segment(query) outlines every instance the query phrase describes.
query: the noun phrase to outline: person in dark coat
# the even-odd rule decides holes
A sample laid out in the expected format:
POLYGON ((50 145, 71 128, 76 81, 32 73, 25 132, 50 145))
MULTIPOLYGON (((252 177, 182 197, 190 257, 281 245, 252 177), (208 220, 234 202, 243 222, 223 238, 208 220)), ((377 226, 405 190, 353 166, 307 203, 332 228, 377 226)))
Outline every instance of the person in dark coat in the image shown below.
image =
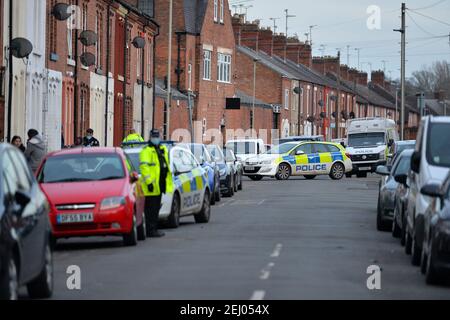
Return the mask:
POLYGON ((99 147, 100 145, 98 140, 93 136, 94 132, 93 129, 89 129, 86 131, 87 135, 83 138, 83 146, 86 147, 99 147))
POLYGON ((36 172, 41 162, 46 154, 46 147, 44 142, 38 131, 34 129, 30 129, 28 132, 28 138, 27 147, 25 152, 25 156, 33 172, 36 172))

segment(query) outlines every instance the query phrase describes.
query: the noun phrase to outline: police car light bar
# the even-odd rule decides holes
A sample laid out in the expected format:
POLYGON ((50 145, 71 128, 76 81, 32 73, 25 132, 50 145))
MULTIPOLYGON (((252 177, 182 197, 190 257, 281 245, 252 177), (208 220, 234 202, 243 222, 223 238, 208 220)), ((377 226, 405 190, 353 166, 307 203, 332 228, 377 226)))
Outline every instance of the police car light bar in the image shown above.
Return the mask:
MULTIPOLYGON (((145 146, 149 144, 149 142, 124 142, 126 143, 122 143, 121 148, 127 148, 125 147, 131 148, 135 148, 138 146, 145 146)), ((172 146, 173 146, 177 143, 175 141, 171 141, 170 140, 166 141, 161 141, 161 144, 172 146)))

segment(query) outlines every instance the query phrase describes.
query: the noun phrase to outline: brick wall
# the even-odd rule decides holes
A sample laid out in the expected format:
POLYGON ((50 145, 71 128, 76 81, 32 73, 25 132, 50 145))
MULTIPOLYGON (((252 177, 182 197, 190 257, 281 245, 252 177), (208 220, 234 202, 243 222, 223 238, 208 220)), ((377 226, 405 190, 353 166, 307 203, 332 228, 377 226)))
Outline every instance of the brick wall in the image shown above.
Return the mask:
MULTIPOLYGON (((172 106, 170 112, 170 120, 171 124, 170 129, 170 137, 178 129, 182 128, 187 129, 189 128, 189 119, 188 102, 185 100, 179 100, 173 99, 171 103, 172 106)), ((155 118, 155 123, 154 127, 162 133, 164 128, 164 110, 165 98, 160 97, 156 97, 155 118)))

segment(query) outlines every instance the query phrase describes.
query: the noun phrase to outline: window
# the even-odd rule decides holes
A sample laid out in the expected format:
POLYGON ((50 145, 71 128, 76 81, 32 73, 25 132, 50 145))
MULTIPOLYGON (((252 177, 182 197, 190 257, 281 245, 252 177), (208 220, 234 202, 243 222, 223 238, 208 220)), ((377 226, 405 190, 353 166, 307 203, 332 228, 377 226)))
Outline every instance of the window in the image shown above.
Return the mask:
POLYGON ((329 152, 329 148, 328 150, 327 145, 321 144, 314 144, 314 153, 327 153, 329 152))
POLYGON ((214 0, 214 21, 217 22, 218 22, 218 0, 214 0))
MULTIPOLYGON (((52 15, 50 15, 49 31, 50 45, 50 53, 56 53, 56 47, 57 29, 57 22, 56 18, 52 15)), ((56 5, 57 1, 58 0, 52 0, 51 4, 52 6, 52 8, 56 5)))
POLYGON ((203 79, 206 80, 211 80, 211 62, 212 52, 208 50, 204 50, 203 70, 203 79))
MULTIPOLYGON (((83 5, 82 18, 83 30, 87 30, 87 3, 84 3, 83 5)), ((84 45, 83 47, 83 53, 87 52, 86 51, 86 47, 84 45)))
POLYGON ((220 0, 220 23, 224 23, 224 0, 220 0))
POLYGON ((223 82, 230 83, 231 81, 231 55, 224 54, 219 52, 218 57, 218 63, 217 68, 218 76, 217 78, 219 82, 223 82))
POLYGON ((284 103, 284 107, 287 111, 289 108, 289 99, 290 101, 289 96, 289 89, 285 89, 285 96, 284 103))
POLYGON ((333 145, 327 145, 328 151, 332 153, 337 153, 342 151, 337 147, 333 145))
POLYGON ((96 33, 98 37, 96 44, 97 64, 97 68, 102 69, 102 36, 101 36, 103 28, 103 16, 101 12, 97 10, 96 23, 96 33))
POLYGON ((147 82, 150 83, 152 82, 152 73, 151 64, 153 51, 152 48, 152 40, 149 36, 148 40, 147 57, 147 82))
POLYGON ((434 166, 445 167, 450 168, 450 139, 446 139, 442 137, 448 137, 448 132, 450 132, 450 123, 430 123, 428 137, 426 154, 428 163, 434 166))
POLYGON ((17 173, 18 183, 20 190, 27 192, 31 190, 32 183, 32 179, 29 170, 30 170, 26 162, 25 161, 24 157, 15 150, 8 152, 11 159, 15 165, 16 171, 17 173))
POLYGON ((192 64, 189 64, 188 67, 188 90, 191 90, 192 88, 192 64))
POLYGON ((4 154, 2 164, 2 168, 4 180, 8 185, 10 193, 10 195, 14 195, 17 191, 18 181, 18 177, 12 161, 8 154, 4 154))
POLYGON ((295 154, 299 151, 301 151, 305 154, 312 154, 312 145, 310 144, 304 144, 302 145, 301 145, 295 149, 294 154, 295 154))

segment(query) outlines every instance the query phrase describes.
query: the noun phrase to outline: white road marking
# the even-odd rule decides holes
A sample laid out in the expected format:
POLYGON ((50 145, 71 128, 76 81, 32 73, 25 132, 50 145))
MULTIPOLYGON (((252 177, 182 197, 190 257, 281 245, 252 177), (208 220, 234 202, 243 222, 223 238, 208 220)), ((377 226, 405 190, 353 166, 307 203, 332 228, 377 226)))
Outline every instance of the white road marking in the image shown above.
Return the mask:
POLYGON ((267 267, 262 270, 261 269, 261 274, 260 278, 261 280, 265 280, 269 279, 271 271, 271 270, 275 265, 276 264, 272 262, 268 264, 267 267))
POLYGON ((283 246, 281 245, 283 244, 277 244, 273 252, 270 257, 275 258, 279 257, 283 246))
POLYGON ((251 300, 263 300, 265 296, 266 292, 263 290, 255 290, 250 299, 251 300))

